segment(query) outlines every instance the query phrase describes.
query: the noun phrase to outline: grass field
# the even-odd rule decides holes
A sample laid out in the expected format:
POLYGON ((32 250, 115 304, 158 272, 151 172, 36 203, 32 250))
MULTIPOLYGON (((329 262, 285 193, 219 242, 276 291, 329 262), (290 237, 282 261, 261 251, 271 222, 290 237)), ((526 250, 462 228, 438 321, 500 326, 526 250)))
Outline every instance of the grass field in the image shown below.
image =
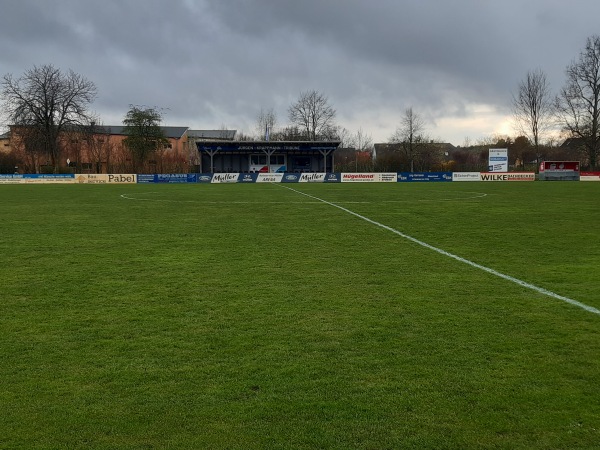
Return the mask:
POLYGON ((70 449, 217 448, 245 449, 256 448, 432 448, 581 449, 600 448, 600 313, 600 201, 600 183, 535 183, 349 184, 157 185, 105 186, 81 185, 0 186, 0 448, 70 449), (536 287, 588 306, 590 311, 529 287, 536 287), (490 268, 515 280, 501 278, 467 262, 490 268), (419 244, 423 243, 464 259, 460 261, 419 244))

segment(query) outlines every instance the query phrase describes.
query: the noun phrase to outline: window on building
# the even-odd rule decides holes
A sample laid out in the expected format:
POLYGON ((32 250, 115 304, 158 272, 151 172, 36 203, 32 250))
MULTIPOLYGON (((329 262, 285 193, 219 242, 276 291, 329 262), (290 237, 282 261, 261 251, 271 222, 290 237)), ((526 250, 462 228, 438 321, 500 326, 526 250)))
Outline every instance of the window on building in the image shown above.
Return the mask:
POLYGON ((271 155, 270 160, 270 164, 273 165, 284 165, 285 163, 285 155, 278 154, 276 155, 271 155))
POLYGON ((250 157, 250 161, 251 165, 266 165, 266 155, 251 155, 250 157))

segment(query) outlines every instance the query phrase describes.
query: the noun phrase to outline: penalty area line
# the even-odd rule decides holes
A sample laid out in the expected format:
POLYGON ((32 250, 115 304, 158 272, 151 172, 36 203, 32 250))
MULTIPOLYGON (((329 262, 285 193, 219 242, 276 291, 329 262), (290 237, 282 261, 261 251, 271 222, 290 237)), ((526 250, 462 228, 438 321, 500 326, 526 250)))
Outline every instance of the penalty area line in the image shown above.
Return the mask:
POLYGON ((311 198, 320 202, 336 208, 378 227, 391 232, 409 241, 445 256, 503 279, 546 296, 562 301, 587 311, 591 313, 600 315, 600 310, 593 307, 543 288, 497 271, 493 269, 474 262, 429 244, 399 231, 393 228, 371 219, 339 205, 284 185, 276 185, 279 187, 284 188, 301 195, 311 198))

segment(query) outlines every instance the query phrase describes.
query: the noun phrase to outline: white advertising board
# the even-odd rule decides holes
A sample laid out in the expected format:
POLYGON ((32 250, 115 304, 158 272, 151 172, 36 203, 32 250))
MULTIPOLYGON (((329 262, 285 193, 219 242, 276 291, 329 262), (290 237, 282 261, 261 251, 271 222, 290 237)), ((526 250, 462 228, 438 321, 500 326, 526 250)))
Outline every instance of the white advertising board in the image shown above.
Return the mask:
POLYGON ((452 175, 452 181, 477 182, 480 181, 480 172, 453 172, 452 175))
POLYGON ((508 172, 508 149, 489 149, 489 161, 488 172, 508 172))

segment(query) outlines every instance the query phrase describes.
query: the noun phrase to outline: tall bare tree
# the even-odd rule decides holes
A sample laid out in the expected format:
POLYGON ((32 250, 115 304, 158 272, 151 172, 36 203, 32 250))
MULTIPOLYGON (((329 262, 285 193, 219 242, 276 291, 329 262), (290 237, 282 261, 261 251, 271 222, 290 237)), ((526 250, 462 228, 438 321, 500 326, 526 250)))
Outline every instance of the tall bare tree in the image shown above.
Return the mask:
POLYGON ((92 169, 94 173, 102 173, 103 169, 102 165, 105 165, 104 169, 109 173, 111 162, 111 158, 114 152, 114 145, 110 139, 110 131, 103 126, 92 122, 81 130, 82 138, 88 157, 92 164, 92 169))
POLYGON ((61 133, 70 127, 82 125, 90 121, 92 115, 87 109, 96 97, 97 92, 95 84, 71 70, 65 73, 52 65, 34 66, 17 79, 10 74, 3 76, 1 93, 5 112, 15 132, 26 129, 35 130, 33 133, 29 132, 28 137, 36 136, 40 139, 36 146, 43 149, 50 159, 56 173, 58 171, 61 150, 60 141, 61 133))
POLYGON ((305 133, 308 140, 315 141, 323 137, 329 137, 335 128, 335 123, 336 111, 329 103, 327 97, 323 94, 314 90, 301 93, 299 99, 289 107, 288 112, 289 118, 292 124, 296 126, 305 133))
POLYGON ((526 136, 533 145, 536 156, 536 162, 538 167, 541 154, 540 147, 542 139, 547 131, 551 129, 554 121, 554 104, 545 73, 538 68, 537 70, 528 72, 525 79, 519 84, 517 94, 513 96, 512 100, 514 120, 517 129, 522 135, 526 136))
POLYGON ((371 135, 363 130, 364 129, 360 128, 354 133, 353 137, 354 145, 357 151, 362 152, 367 151, 371 149, 373 145, 373 141, 371 135))
POLYGON ((265 109, 261 108, 261 109, 257 116, 256 121, 256 127, 257 135, 260 139, 269 140, 271 134, 275 132, 275 128, 277 124, 277 116, 273 108, 265 109))
POLYGON ((580 138, 590 167, 594 168, 598 166, 598 156, 600 152, 600 35, 595 35, 587 39, 585 49, 579 54, 579 59, 571 63, 566 70, 567 80, 556 100, 556 104, 561 122, 564 128, 572 137, 580 138))
POLYGON ((427 139, 424 134, 425 128, 425 124, 424 120, 420 115, 413 111, 413 107, 409 107, 405 111, 404 115, 401 120, 400 124, 390 139, 390 143, 399 144, 399 148, 410 165, 410 171, 414 173, 414 165, 420 156, 421 152, 425 150, 427 143, 427 139))

